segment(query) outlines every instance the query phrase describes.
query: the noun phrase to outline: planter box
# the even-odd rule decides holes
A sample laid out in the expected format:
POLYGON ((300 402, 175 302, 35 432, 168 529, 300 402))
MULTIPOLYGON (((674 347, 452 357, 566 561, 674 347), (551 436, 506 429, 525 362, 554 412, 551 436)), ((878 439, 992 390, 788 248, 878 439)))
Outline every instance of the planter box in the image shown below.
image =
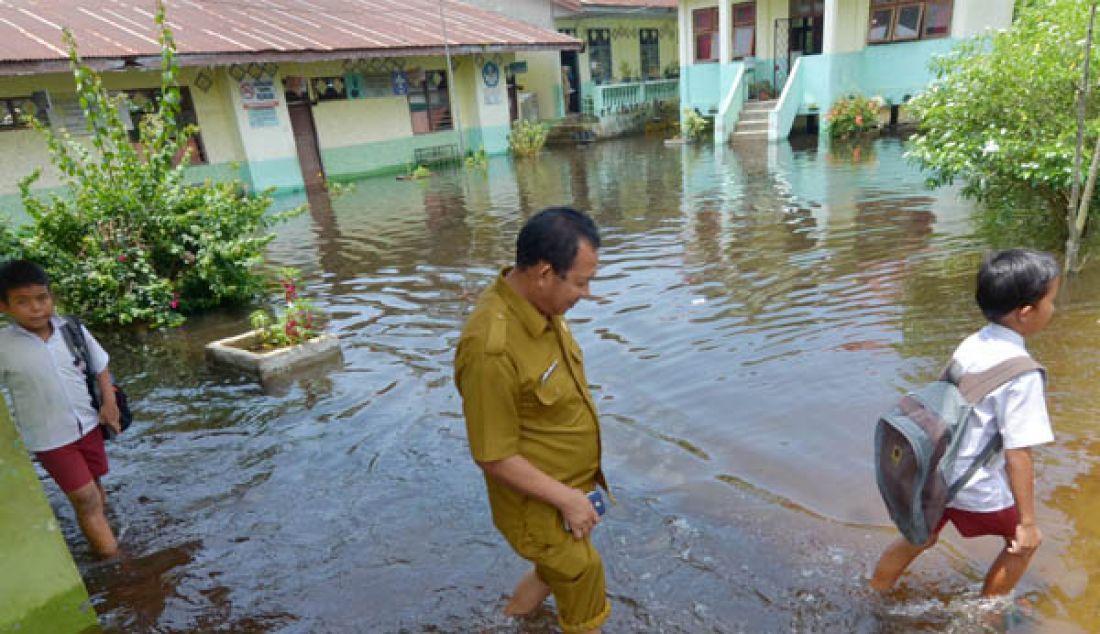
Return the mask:
POLYGON ((298 345, 261 352, 254 352, 248 349, 254 346, 258 339, 259 331, 250 331, 244 334, 208 343, 205 348, 208 360, 213 363, 238 369, 264 382, 271 378, 326 361, 337 360, 342 358, 339 340, 335 335, 325 334, 298 345))

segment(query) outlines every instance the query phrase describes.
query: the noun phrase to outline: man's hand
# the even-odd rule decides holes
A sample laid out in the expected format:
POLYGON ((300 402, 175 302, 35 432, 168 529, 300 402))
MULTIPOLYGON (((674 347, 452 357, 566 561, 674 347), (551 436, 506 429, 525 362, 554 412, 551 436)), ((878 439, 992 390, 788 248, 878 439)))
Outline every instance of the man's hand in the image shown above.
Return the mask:
POLYGON ((1042 535, 1040 530, 1035 524, 1017 524, 1014 538, 1007 550, 1010 554, 1029 556, 1040 544, 1042 540, 1042 535))
POLYGON ((594 526, 600 522, 600 517, 585 492, 572 488, 570 493, 558 508, 564 520, 568 525, 575 539, 580 540, 590 533, 594 526))
POLYGON ((120 412, 114 399, 112 398, 108 400, 106 399, 99 411, 99 422, 109 427, 116 434, 122 433, 120 418, 120 412))

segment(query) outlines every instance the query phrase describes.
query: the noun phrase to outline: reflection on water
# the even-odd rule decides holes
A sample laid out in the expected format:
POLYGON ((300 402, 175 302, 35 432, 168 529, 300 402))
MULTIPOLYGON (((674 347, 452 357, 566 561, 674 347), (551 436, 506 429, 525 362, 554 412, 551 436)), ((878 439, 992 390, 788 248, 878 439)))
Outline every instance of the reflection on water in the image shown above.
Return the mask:
MULTIPOLYGON (((109 491, 133 559, 117 568, 96 568, 85 550, 76 552, 107 627, 121 631, 515 631, 495 614, 523 567, 491 527, 480 476, 470 459, 449 367, 460 327, 478 294, 512 255, 514 235, 525 218, 546 205, 575 204, 592 212, 605 234, 595 298, 570 313, 604 421, 607 471, 620 502, 597 532, 616 609, 609 631, 972 631, 990 615, 971 596, 996 545, 949 539, 917 565, 898 602, 878 603, 863 591, 861 578, 891 534, 871 478, 872 423, 901 390, 931 378, 958 340, 980 325, 970 286, 983 244, 970 236, 969 209, 949 192, 928 192, 889 138, 855 152, 775 145, 750 151, 664 146, 637 138, 548 153, 535 161, 492 160, 487 172, 444 172, 426 181, 369 180, 331 202, 317 194, 310 212, 291 221, 270 248, 272 264, 302 269, 304 292, 329 313, 344 348, 344 367, 291 383, 269 396, 246 379, 206 368, 201 345, 246 327, 246 309, 197 318, 177 332, 108 338, 117 370, 134 393, 139 423, 114 449, 109 491)), ((1093 581, 1100 537, 1087 511, 1100 501, 1092 392, 1100 349, 1095 338, 1100 286, 1093 272, 1073 283, 1072 300, 1031 347, 1048 368, 1058 443, 1038 451, 1040 514, 1048 538, 1021 590, 1034 607, 993 628, 1094 627, 1100 591, 1093 581)), ((526 631, 552 631, 552 615, 544 610, 526 631)))

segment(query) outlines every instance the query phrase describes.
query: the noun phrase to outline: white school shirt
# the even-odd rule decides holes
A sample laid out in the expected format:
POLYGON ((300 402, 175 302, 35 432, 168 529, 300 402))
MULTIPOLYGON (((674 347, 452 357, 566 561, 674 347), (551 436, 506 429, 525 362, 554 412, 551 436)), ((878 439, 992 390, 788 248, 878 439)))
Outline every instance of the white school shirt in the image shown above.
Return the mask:
MULTIPOLYGON (((76 364, 74 355, 67 345, 61 332, 64 320, 55 315, 51 319, 53 332, 47 341, 14 323, 0 330, 0 383, 7 387, 15 420, 28 450, 38 452, 57 448, 72 443, 96 428, 98 424, 98 412, 93 408, 84 374, 76 364)), ((110 358, 85 327, 84 334, 91 360, 92 370, 97 375, 107 367, 110 358)))
MULTIPOLYGON (((1003 384, 980 401, 973 410, 970 427, 962 442, 951 482, 960 477, 980 451, 999 430, 1002 435, 1005 449, 1023 448, 1051 442, 1053 435, 1045 402, 1043 378, 1039 370, 1033 370, 1003 384)), ((1009 358, 1027 355, 1022 335, 1006 327, 991 323, 965 339, 954 352, 953 359, 960 363, 964 372, 982 372, 1009 358)), ((1003 450, 996 453, 987 466, 979 469, 948 506, 966 511, 989 512, 1005 509, 1016 504, 1009 485, 1003 450)))

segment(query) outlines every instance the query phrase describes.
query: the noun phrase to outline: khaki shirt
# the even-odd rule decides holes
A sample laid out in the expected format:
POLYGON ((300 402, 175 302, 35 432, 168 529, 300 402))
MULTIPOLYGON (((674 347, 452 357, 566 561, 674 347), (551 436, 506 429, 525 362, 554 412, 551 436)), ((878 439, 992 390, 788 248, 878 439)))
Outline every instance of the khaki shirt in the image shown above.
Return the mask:
MULTIPOLYGON (((462 333, 456 354, 455 381, 462 398, 471 454, 479 462, 498 461, 517 454, 554 479, 574 488, 589 490, 597 483, 607 488, 600 470, 601 442, 596 408, 587 386, 582 353, 561 315, 547 318, 509 286, 504 277, 510 269, 505 269, 481 296, 462 333)), ((495 524, 511 540, 523 527, 523 511, 535 501, 486 475, 487 486, 495 524)))

